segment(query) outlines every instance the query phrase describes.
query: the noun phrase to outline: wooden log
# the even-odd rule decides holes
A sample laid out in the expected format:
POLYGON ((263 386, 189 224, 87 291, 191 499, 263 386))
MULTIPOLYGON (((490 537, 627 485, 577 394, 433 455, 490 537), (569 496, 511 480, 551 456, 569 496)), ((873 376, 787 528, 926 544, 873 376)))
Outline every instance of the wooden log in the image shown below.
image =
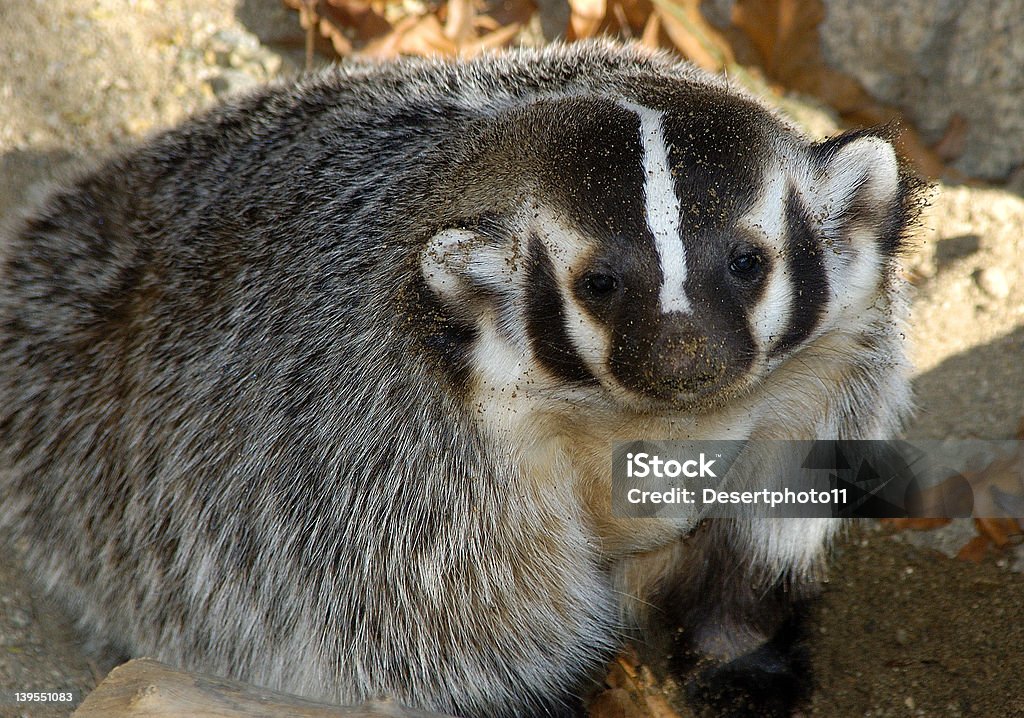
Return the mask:
POLYGON ((150 659, 136 659, 115 668, 86 698, 71 718, 374 718, 452 718, 439 714, 406 708, 391 702, 375 702, 354 706, 334 706, 264 689, 242 682, 182 671, 150 659))

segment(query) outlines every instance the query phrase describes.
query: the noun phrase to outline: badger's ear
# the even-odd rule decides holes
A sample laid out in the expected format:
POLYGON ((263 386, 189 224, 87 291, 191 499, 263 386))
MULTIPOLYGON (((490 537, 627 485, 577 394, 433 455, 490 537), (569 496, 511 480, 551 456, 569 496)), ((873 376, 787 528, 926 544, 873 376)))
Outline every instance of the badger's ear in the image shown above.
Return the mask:
POLYGON ((449 228, 438 232, 428 240, 422 252, 420 262, 421 271, 427 287, 443 302, 471 311, 473 307, 493 296, 506 294, 511 290, 514 280, 514 266, 504 242, 476 231, 462 228, 449 228))
POLYGON ((904 191, 899 161, 892 145, 880 136, 861 131, 839 136, 817 146, 817 174, 815 181, 816 206, 821 207, 820 225, 825 238, 853 240, 858 230, 867 230, 888 254, 898 247, 902 228, 893 225, 899 225, 904 191))

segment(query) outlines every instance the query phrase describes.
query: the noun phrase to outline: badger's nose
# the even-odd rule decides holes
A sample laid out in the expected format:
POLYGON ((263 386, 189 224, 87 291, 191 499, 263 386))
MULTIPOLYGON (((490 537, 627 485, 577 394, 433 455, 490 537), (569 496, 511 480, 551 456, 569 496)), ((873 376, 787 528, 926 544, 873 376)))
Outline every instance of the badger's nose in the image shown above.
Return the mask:
POLYGON ((670 328, 663 332, 656 345, 657 362, 661 365, 664 376, 663 382, 676 391, 696 392, 718 381, 725 372, 726 364, 721 354, 705 335, 693 329, 687 328, 670 328))

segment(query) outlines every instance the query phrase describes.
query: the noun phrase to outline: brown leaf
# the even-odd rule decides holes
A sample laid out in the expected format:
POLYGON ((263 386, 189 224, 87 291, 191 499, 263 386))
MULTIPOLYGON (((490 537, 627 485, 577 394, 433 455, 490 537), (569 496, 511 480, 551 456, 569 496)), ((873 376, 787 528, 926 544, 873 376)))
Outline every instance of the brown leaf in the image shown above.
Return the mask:
POLYGON ((952 519, 948 518, 882 518, 879 523, 895 531, 914 530, 920 531, 927 530, 932 530, 949 524, 952 519))
POLYGON ((649 714, 640 706, 636 704, 628 691, 620 688, 611 688, 599 694, 590 704, 588 711, 589 718, 650 718, 649 714))
POLYGON ((799 77, 822 64, 818 30, 819 25, 824 18, 824 10, 821 0, 737 0, 732 12, 732 23, 745 32, 762 58, 762 64, 768 76, 790 87, 800 89, 806 85, 799 77))
POLYGON ((596 35, 605 17, 607 10, 607 0, 568 0, 571 9, 570 24, 570 39, 585 39, 596 35))
POLYGON ((612 11, 615 15, 619 25, 627 27, 631 37, 637 37, 641 35, 650 18, 655 16, 651 0, 612 0, 612 11))
POLYGON ((957 472, 934 485, 908 492, 906 508, 911 516, 923 518, 946 517, 969 517, 975 509, 975 492, 969 480, 957 472))
POLYGON ((589 710, 589 718, 680 718, 679 714, 672 708, 649 668, 641 664, 634 649, 628 647, 611 664, 606 682, 610 689, 598 695, 591 704, 589 710))
POLYGON ((956 557, 957 559, 969 561, 973 563, 977 563, 981 562, 987 553, 991 545, 990 540, 985 536, 976 536, 960 549, 956 557))
POLYGON ((1012 538, 1021 536, 1022 529, 1016 518, 976 518, 975 526, 980 536, 988 539, 996 548, 1001 549, 1012 544, 1012 538))
MULTIPOLYGON (((485 14, 478 16, 477 28, 485 29, 490 32, 509 25, 516 24, 523 26, 527 25, 538 10, 537 5, 531 0, 492 0, 487 3, 485 14)), ((566 25, 569 17, 569 9, 567 5, 565 7, 566 25)), ((561 27, 560 32, 564 33, 566 27, 561 27)))
POLYGON ((474 22, 476 13, 473 0, 449 0, 447 7, 447 16, 444 27, 444 35, 457 46, 464 44, 475 37, 474 22))
POLYGON ((429 14, 421 17, 408 16, 398 22, 390 33, 367 44, 359 53, 364 56, 379 58, 391 58, 400 55, 455 55, 457 47, 445 36, 440 22, 435 15, 429 14))
POLYGON ((699 10, 699 0, 653 0, 654 7, 659 16, 663 28, 675 46, 685 57, 701 67, 715 73, 734 61, 733 54, 721 34, 710 25, 699 10))
POLYGON ((488 49, 492 49, 505 46, 513 40, 519 32, 521 28, 518 24, 512 24, 497 29, 460 48, 461 53, 465 55, 472 55, 488 49))
POLYGON ((611 13, 615 19, 621 33, 628 39, 633 39, 633 29, 625 12, 621 3, 616 2, 611 5, 612 11, 611 13))
POLYGON ((339 28, 349 27, 353 29, 360 41, 364 42, 372 38, 386 33, 391 30, 391 24, 383 16, 382 11, 366 0, 328 0, 321 8, 321 25, 328 23, 339 28))
POLYGON ((657 12, 652 12, 644 26, 640 40, 643 45, 652 49, 657 49, 659 46, 659 37, 661 30, 660 16, 657 12))
POLYGON ((976 516, 993 517, 1018 518, 1020 506, 1024 500, 1024 447, 1019 447, 1014 453, 995 458, 979 470, 965 472, 965 478, 970 484, 975 496, 974 512, 976 516))
MULTIPOLYGON (((345 56, 351 53, 354 49, 352 43, 345 34, 343 29, 347 23, 340 21, 335 13, 328 8, 328 15, 320 17, 317 24, 321 36, 329 40, 335 52, 341 56, 345 56)), ((391 27, 386 25, 387 30, 391 27)))
POLYGON ((960 114, 954 112, 948 123, 943 135, 932 149, 938 157, 947 162, 955 160, 961 156, 966 146, 968 123, 960 114))

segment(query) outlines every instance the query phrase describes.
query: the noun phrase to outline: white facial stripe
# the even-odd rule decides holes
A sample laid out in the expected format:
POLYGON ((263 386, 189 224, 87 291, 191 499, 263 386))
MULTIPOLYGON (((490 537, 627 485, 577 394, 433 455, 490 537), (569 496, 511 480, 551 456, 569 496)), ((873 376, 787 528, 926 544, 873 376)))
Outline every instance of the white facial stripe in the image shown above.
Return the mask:
POLYGON ((625 108, 637 114, 641 122, 640 133, 644 155, 646 217, 648 226, 654 237, 663 277, 663 282, 659 292, 660 305, 663 312, 691 312, 691 305, 685 294, 686 264, 685 252, 679 227, 680 205, 675 191, 668 154, 668 149, 661 126, 662 114, 651 109, 624 101, 625 108))
POLYGON ((566 322, 565 328, 578 354, 590 372, 601 379, 607 374, 604 366, 604 358, 608 350, 608 341, 602 328, 586 314, 568 289, 572 280, 572 268, 584 265, 583 245, 574 237, 574 233, 547 212, 535 210, 531 225, 544 242, 557 276, 566 322))
POLYGON ((786 228, 785 209, 787 186, 787 176, 776 168, 767 173, 763 189, 758 201, 748 213, 739 221, 739 225, 761 239, 769 249, 773 258, 773 268, 763 295, 751 313, 751 328, 758 347, 765 351, 788 326, 792 303, 792 284, 785 255, 786 245, 786 228))

